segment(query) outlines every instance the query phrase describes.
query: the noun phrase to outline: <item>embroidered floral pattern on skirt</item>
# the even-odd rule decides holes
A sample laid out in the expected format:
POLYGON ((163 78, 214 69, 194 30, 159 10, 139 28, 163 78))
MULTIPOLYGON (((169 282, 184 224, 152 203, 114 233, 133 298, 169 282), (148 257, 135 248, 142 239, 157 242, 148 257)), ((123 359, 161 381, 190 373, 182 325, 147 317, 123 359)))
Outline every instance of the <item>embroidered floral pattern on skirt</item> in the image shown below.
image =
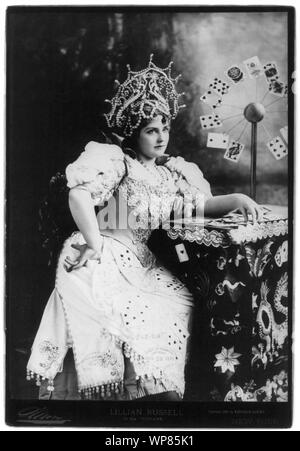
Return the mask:
MULTIPOLYGON (((66 353, 68 340, 72 343, 79 390, 83 392, 90 398, 93 394, 106 393, 108 386, 110 391, 119 391, 124 380, 124 359, 128 358, 132 362, 137 380, 137 386, 142 387, 141 381, 148 379, 156 382, 153 392, 174 390, 183 396, 185 383, 184 376, 192 303, 192 296, 183 284, 163 266, 145 267, 134 253, 122 243, 109 237, 105 237, 101 264, 96 261, 89 261, 87 266, 75 271, 67 272, 62 265, 67 254, 73 259, 78 253, 70 245, 85 242, 80 232, 74 234, 66 241, 59 259, 55 289, 49 300, 47 313, 44 317, 35 341, 28 367, 29 371, 42 377, 53 380, 66 353), (51 317, 55 318, 55 325, 45 324, 51 317), (40 356, 46 353, 48 366, 40 356), (58 348, 66 350, 59 354, 58 348), (42 340, 46 334, 49 340, 42 340)), ((146 395, 143 390, 139 390, 140 396, 146 395)))

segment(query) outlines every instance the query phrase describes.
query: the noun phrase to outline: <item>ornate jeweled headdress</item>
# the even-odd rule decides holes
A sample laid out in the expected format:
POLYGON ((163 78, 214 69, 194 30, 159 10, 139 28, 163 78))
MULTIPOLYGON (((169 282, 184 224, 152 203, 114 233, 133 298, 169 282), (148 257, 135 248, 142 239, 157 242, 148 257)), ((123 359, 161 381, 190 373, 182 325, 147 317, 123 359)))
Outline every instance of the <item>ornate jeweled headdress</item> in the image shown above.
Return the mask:
POLYGON ((134 130, 138 128, 143 118, 151 120, 157 111, 173 119, 175 118, 179 110, 186 105, 179 105, 179 98, 185 93, 177 94, 175 86, 181 75, 174 79, 171 77, 172 61, 169 64, 167 68, 163 69, 156 66, 152 61, 153 55, 151 55, 148 67, 140 71, 134 72, 127 64, 128 72, 127 78, 122 85, 117 81, 118 85, 117 92, 111 100, 105 100, 111 104, 111 111, 105 115, 107 123, 110 128, 114 128, 116 132, 124 136, 131 136, 134 130))

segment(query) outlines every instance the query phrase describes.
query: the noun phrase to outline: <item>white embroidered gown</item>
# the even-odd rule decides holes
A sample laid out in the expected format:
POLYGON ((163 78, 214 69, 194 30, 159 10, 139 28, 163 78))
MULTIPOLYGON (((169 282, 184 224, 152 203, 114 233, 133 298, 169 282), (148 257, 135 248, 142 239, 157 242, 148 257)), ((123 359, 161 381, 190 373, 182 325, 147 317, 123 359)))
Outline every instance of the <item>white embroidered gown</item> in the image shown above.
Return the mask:
MULTIPOLYGON (((168 169, 168 163, 160 167, 162 178, 159 184, 137 160, 125 155, 118 146, 90 142, 76 161, 67 167, 66 172, 69 188, 76 187, 90 191, 95 207, 108 200, 108 206, 100 209, 97 218, 103 241, 103 251, 100 265, 96 260, 89 261, 87 266, 69 272, 63 267, 66 255, 74 259, 79 253, 70 245, 86 243, 80 232, 75 232, 65 242, 58 261, 55 286, 47 304, 39 329, 35 338, 27 368, 27 379, 36 378, 38 385, 42 379, 48 380, 48 391, 54 390, 53 380, 62 367, 68 348, 73 348, 79 390, 84 398, 106 398, 111 392, 118 393, 122 391, 124 378, 124 357, 130 358, 140 387, 148 380, 146 394, 174 390, 182 397, 185 389, 184 369, 186 364, 190 322, 193 304, 192 296, 185 286, 157 260, 146 245, 151 232, 148 225, 150 211, 152 229, 157 227, 170 216, 176 194, 183 195, 187 194, 211 196, 210 186, 196 165, 184 162, 182 173, 168 169), (128 225, 121 224, 125 210, 128 225), (103 220, 107 225, 103 229, 103 220)), ((136 396, 145 396, 145 390, 138 390, 136 396)))

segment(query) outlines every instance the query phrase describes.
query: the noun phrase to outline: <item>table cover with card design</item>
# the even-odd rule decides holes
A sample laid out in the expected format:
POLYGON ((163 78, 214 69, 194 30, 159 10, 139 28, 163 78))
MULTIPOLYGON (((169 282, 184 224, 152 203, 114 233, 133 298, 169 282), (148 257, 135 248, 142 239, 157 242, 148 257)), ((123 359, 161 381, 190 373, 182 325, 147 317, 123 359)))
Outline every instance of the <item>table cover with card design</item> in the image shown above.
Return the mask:
POLYGON ((176 272, 194 294, 195 302, 195 313, 189 362, 186 375, 187 381, 186 400, 246 402, 286 402, 288 398, 288 378, 290 339, 288 331, 289 314, 288 273, 288 230, 287 209, 282 207, 271 207, 261 223, 255 225, 251 223, 244 223, 242 218, 238 216, 205 221, 205 224, 197 223, 197 218, 185 225, 171 224, 161 232, 164 237, 156 251, 176 272), (188 258, 179 263, 178 252, 183 246, 188 258))

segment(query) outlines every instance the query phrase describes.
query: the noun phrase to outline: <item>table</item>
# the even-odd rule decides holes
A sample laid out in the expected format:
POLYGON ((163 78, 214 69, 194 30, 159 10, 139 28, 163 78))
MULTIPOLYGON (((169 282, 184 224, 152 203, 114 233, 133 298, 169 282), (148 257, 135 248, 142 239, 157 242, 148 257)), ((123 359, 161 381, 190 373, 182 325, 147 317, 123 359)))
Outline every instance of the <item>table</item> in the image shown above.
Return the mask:
POLYGON ((288 331, 288 312, 290 301, 288 290, 288 230, 287 207, 268 206, 263 222, 255 225, 244 222, 241 216, 234 215, 216 220, 206 220, 204 226, 195 218, 182 226, 175 223, 164 224, 163 228, 152 240, 149 245, 162 261, 167 266, 188 286, 195 298, 195 311, 192 331, 190 356, 186 374, 187 384, 185 399, 190 401, 271 402, 284 402, 288 400, 288 382, 289 354, 291 341, 288 331))

